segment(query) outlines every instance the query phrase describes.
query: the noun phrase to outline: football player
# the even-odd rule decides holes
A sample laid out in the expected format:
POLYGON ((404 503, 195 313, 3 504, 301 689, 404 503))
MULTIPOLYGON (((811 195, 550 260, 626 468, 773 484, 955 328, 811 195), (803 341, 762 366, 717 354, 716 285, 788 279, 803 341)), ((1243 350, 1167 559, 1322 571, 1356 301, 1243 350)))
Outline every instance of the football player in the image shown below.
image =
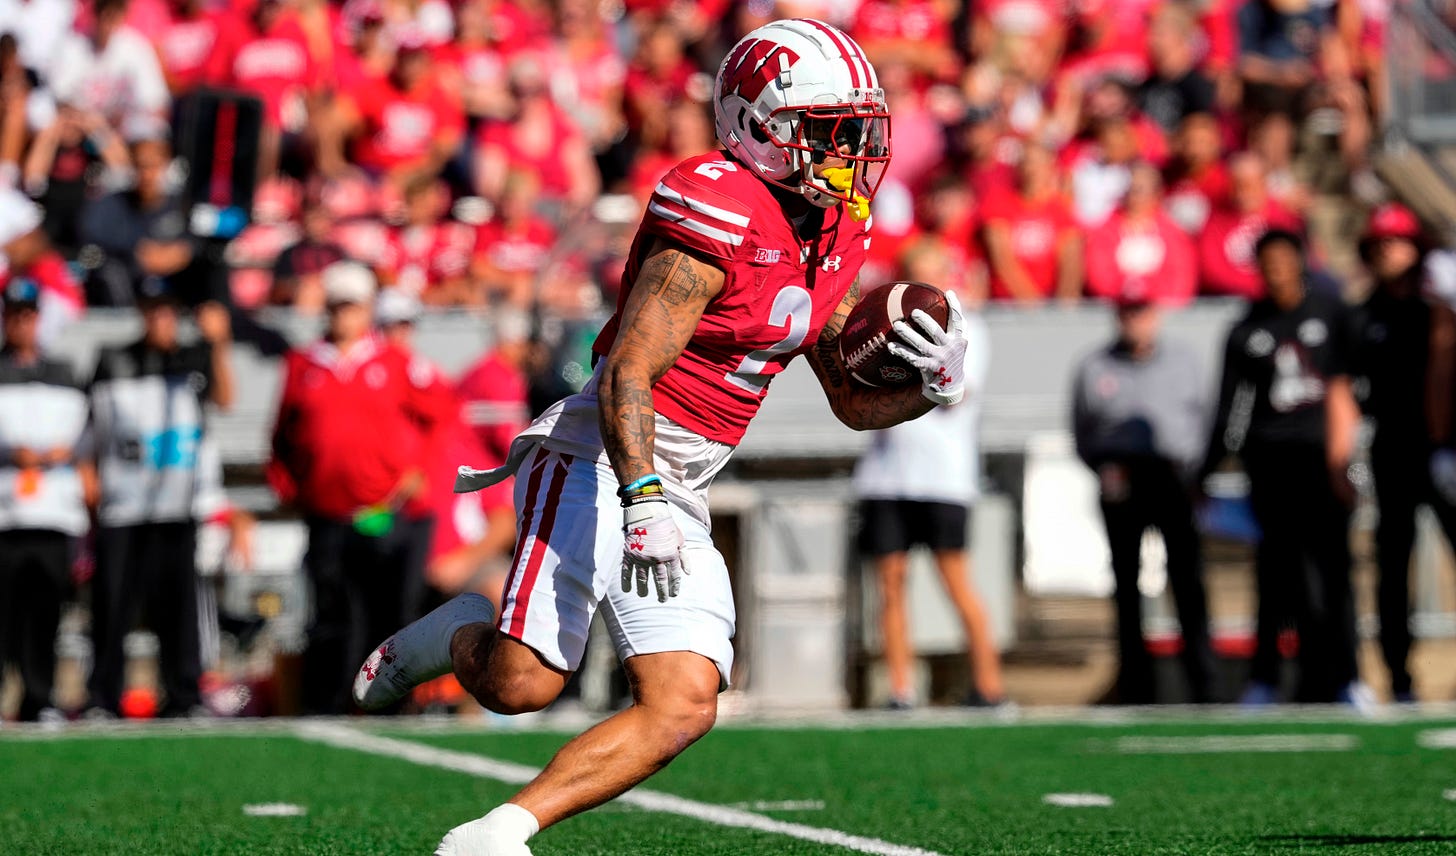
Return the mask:
POLYGON ((510 715, 550 705, 581 660, 591 617, 600 605, 631 684, 634 704, 567 743, 540 775, 503 806, 448 832, 437 854, 529 854, 526 841, 541 829, 604 802, 645 780, 708 731, 716 717, 716 697, 730 682, 735 614, 728 571, 710 536, 706 489, 738 443, 776 374, 797 354, 807 354, 837 418, 854 429, 884 428, 961 399, 965 341, 955 303, 945 330, 922 311, 890 347, 921 370, 923 384, 887 390, 849 384, 835 338, 858 299, 857 278, 869 240, 868 208, 890 159, 890 118, 873 68, 850 37, 818 20, 798 19, 768 23, 739 41, 718 70, 714 106, 721 151, 686 159, 657 183, 633 245, 616 312, 596 341, 597 370, 583 391, 554 405, 513 442, 506 466, 486 472, 462 466, 456 490, 473 490, 515 473, 519 529, 513 563, 499 619, 484 598, 464 594, 386 640, 360 669, 354 697, 365 709, 386 706, 419 682, 451 670, 484 707, 510 715))

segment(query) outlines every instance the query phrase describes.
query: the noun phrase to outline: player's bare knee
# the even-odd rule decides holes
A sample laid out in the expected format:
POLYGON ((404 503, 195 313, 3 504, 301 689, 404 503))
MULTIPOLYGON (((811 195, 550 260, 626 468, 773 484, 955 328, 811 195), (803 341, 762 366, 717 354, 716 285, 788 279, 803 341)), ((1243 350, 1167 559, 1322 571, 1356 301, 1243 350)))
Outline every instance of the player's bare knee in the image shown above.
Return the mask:
POLYGON ((670 697, 651 700, 639 705, 650 717, 650 731, 662 740, 662 749, 665 760, 669 760, 708 733, 716 723, 717 707, 716 692, 705 695, 688 692, 670 697))

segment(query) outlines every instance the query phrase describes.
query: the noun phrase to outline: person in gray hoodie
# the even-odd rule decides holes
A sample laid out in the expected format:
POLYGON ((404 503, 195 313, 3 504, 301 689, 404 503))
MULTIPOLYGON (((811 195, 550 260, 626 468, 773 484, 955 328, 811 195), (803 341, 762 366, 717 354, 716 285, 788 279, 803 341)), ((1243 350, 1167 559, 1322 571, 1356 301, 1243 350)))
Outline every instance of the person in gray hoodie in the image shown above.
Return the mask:
POLYGON ((1195 526, 1192 477, 1203 456, 1209 405, 1205 392, 1206 381, 1192 352, 1177 342, 1166 341, 1161 334, 1163 309, 1146 290, 1132 283, 1115 298, 1118 327, 1116 340, 1083 358, 1076 371, 1073 395, 1073 421, 1077 454, 1097 474, 1115 581, 1120 667, 1114 692, 1108 696, 1123 704, 1149 704, 1158 700, 1151 659, 1142 636, 1142 606, 1138 583, 1142 537, 1148 527, 1158 528, 1166 545, 1168 574, 1183 635, 1182 661, 1187 679, 1189 700, 1199 704, 1215 701, 1200 538, 1195 526))

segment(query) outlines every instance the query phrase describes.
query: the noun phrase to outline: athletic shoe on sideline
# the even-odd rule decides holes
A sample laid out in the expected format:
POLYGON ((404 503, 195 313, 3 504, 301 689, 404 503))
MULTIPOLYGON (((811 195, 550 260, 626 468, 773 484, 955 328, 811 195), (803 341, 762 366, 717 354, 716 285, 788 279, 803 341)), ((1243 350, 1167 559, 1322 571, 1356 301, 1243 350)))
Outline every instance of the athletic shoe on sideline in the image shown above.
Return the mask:
POLYGON ((495 611, 490 601, 480 594, 467 593, 458 596, 389 637, 370 654, 357 674, 353 687, 353 699, 364 710, 377 710, 401 699, 417 685, 450 672, 452 668, 450 644, 456 630, 470 623, 494 623, 495 611))
POLYGON ((1357 680, 1347 685, 1337 694, 1337 703, 1351 706, 1358 712, 1364 714, 1370 714, 1376 711, 1379 705, 1373 690, 1362 682, 1357 680))
POLYGON ((1264 707, 1278 704, 1278 692, 1275 687, 1261 682, 1251 681, 1246 687, 1239 699, 1239 705, 1246 707, 1264 707))

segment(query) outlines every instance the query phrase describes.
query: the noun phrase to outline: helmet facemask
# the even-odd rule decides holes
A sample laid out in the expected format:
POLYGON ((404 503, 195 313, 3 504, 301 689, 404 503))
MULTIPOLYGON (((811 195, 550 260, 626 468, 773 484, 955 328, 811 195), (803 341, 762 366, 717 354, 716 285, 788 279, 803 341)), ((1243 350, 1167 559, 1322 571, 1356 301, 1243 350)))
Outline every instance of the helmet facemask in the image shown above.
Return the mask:
POLYGON ((782 107, 770 114, 763 127, 771 142, 784 152, 790 166, 782 185, 800 193, 815 205, 828 208, 842 202, 866 212, 882 181, 890 159, 890 117, 880 90, 873 90, 855 103, 842 102, 804 107, 782 107), (824 168, 828 159, 843 161, 842 166, 824 168))

